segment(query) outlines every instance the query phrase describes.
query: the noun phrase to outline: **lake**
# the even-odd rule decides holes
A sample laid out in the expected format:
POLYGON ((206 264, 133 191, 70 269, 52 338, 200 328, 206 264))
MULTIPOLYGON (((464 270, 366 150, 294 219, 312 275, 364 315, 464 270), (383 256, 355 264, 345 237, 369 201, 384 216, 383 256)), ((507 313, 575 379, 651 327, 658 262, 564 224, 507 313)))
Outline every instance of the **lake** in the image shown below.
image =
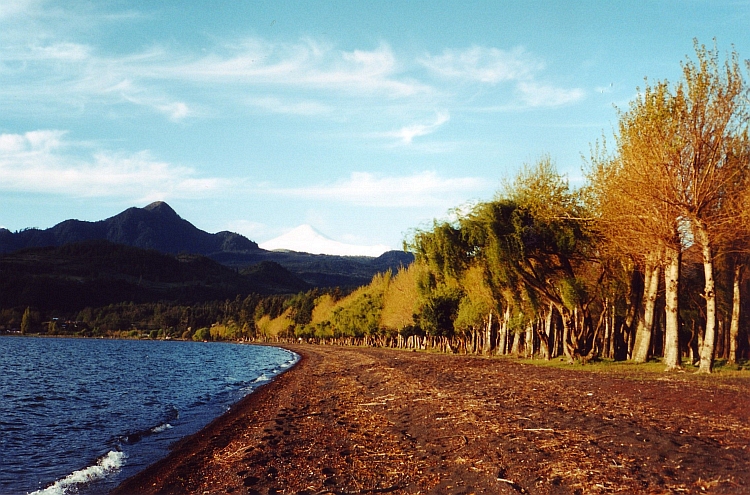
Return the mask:
POLYGON ((106 493, 123 480, 168 454, 170 444, 197 431, 228 410, 231 405, 296 362, 299 356, 289 351, 273 347, 223 343, 47 338, 0 337, 0 493, 7 494, 97 494, 106 493))

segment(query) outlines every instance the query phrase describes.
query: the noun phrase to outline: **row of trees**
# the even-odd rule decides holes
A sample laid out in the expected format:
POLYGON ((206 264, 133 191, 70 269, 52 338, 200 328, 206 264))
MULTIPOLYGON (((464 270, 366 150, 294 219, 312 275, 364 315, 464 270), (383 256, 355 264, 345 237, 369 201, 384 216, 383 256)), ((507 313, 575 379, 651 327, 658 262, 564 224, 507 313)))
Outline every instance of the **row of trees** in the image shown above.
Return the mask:
POLYGON ((449 222, 435 222, 431 229, 417 231, 406 247, 416 254, 416 265, 393 276, 382 276, 342 301, 320 300, 315 309, 323 308, 313 325, 295 326, 297 335, 309 337, 364 337, 394 339, 415 336, 430 337, 430 342, 449 340, 448 347, 487 353, 536 352, 547 358, 563 353, 570 361, 603 356, 644 362, 652 356, 662 356, 668 370, 681 367, 682 358, 690 355, 704 373, 711 372, 718 347, 731 363, 739 357, 743 279, 750 237, 750 155, 748 91, 738 54, 732 52, 723 63, 718 52, 696 44, 696 60, 684 62, 682 77, 675 85, 664 81, 647 84, 621 115, 611 149, 605 139, 593 146, 585 187, 573 190, 548 157, 524 168, 492 201, 479 203, 449 222), (411 306, 411 317, 401 319, 399 328, 393 328, 384 315, 391 313, 393 285, 400 287, 401 305, 411 306), (403 288, 413 283, 411 293, 403 288))

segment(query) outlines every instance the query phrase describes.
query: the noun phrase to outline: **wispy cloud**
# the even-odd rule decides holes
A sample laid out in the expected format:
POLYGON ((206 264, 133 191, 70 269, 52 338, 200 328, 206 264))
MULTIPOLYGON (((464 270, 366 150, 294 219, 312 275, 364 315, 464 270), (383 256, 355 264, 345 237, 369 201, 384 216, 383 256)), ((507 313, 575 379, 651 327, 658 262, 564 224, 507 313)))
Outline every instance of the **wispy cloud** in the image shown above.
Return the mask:
POLYGON ((388 44, 382 44, 371 50, 346 51, 308 39, 293 43, 273 43, 259 39, 248 39, 234 45, 210 47, 208 56, 204 53, 194 54, 155 47, 142 52, 122 55, 102 54, 95 47, 80 43, 53 42, 43 39, 3 44, 4 65, 0 70, 8 75, 2 92, 10 97, 26 96, 28 100, 41 99, 61 105, 101 103, 110 105, 124 102, 139 106, 149 107, 173 120, 180 120, 195 114, 191 109, 194 105, 177 94, 187 91, 193 98, 210 99, 217 94, 216 85, 223 85, 220 101, 231 105, 242 99, 249 89, 259 95, 248 101, 270 112, 312 115, 324 113, 326 107, 308 102, 282 105, 275 104, 272 94, 284 88, 338 97, 398 99, 434 91, 429 85, 403 75, 401 66, 388 44), (194 89, 211 87, 210 93, 202 97, 194 89))
POLYGON ((563 105, 575 102, 583 98, 585 94, 584 90, 578 88, 570 89, 565 89, 533 82, 522 81, 518 83, 517 88, 523 100, 531 107, 551 107, 563 105))
POLYGON ((42 130, 19 134, 0 134, 0 190, 37 193, 47 193, 80 197, 121 197, 140 202, 171 198, 202 196, 231 188, 232 184, 226 179, 199 177, 193 169, 174 165, 156 160, 146 151, 128 154, 100 151, 84 156, 74 153, 77 143, 65 140, 66 132, 54 130, 42 130))
POLYGON ((383 134, 388 137, 395 137, 402 143, 407 145, 411 144, 415 137, 426 136, 436 131, 436 130, 451 119, 447 112, 441 112, 436 115, 434 121, 427 123, 419 123, 405 126, 398 130, 383 134))
POLYGON ((240 83, 252 85, 274 85, 344 91, 353 95, 370 94, 385 95, 389 97, 403 97, 429 91, 429 86, 402 76, 395 56, 390 47, 384 43, 372 50, 359 50, 347 51, 337 50, 333 46, 306 39, 296 43, 272 43, 257 39, 249 39, 240 44, 226 48, 223 54, 215 53, 196 59, 173 65, 160 66, 152 71, 152 77, 176 78, 197 81, 225 82, 235 84, 240 83))
POLYGON ((494 86, 503 83, 512 84, 525 105, 533 107, 557 106, 574 102, 584 98, 585 92, 580 88, 566 89, 538 81, 539 74, 545 69, 545 64, 521 48, 517 48, 509 51, 499 49, 474 46, 465 50, 446 49, 442 55, 428 55, 420 59, 420 63, 435 74, 445 78, 471 83, 476 83, 494 86))
POLYGON ((486 190, 486 183, 478 178, 471 177, 445 178, 432 171, 426 171, 408 176, 385 177, 365 172, 353 172, 349 178, 332 183, 301 188, 272 188, 269 192, 280 195, 307 199, 340 202, 361 206, 384 207, 448 207, 459 198, 486 190))
MULTIPOLYGON (((486 192, 486 182, 474 177, 442 177, 435 172, 428 171, 405 176, 381 176, 365 172, 353 172, 348 178, 330 183, 296 188, 277 187, 267 183, 255 183, 245 178, 231 179, 199 176, 194 169, 158 160, 147 151, 132 153, 121 153, 104 150, 91 151, 91 145, 70 140, 67 132, 56 130, 41 130, 18 134, 0 134, 0 191, 54 194, 75 197, 96 197, 123 198, 135 202, 143 202, 175 198, 206 197, 242 192, 308 200, 340 202, 361 206, 386 207, 447 207, 469 194, 486 192)), ((264 225, 244 223, 235 227, 242 232, 263 231, 264 225)))
POLYGON ((495 48, 475 47, 463 50, 446 49, 442 55, 428 55, 419 60, 423 65, 432 71, 445 77, 494 84, 506 81, 514 81, 528 79, 535 73, 544 68, 544 64, 530 56, 521 47, 508 51, 495 48))
POLYGON ((40 3, 39 0, 8 0, 0 3, 0 19, 14 17, 28 12, 33 7, 40 3))

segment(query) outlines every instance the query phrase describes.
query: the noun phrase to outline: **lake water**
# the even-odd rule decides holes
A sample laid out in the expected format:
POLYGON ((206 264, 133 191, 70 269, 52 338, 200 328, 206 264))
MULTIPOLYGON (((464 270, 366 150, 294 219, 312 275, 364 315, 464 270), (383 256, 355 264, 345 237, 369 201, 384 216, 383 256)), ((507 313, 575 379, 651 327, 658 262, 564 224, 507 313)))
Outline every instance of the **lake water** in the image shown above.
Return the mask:
POLYGON ((177 440, 200 429, 228 410, 229 406, 296 362, 299 356, 283 349, 261 346, 192 342, 0 337, 0 494, 99 494, 106 493, 123 480, 168 454, 170 445, 177 440))

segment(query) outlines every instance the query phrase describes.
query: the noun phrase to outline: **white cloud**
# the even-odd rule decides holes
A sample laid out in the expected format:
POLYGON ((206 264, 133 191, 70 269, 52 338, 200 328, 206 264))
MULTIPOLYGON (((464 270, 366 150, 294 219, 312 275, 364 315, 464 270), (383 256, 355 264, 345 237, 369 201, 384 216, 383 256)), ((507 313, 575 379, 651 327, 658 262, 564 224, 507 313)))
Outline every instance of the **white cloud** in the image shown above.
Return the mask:
POLYGON ((331 90, 342 90, 352 95, 379 94, 394 97, 408 96, 429 91, 428 85, 399 77, 398 63, 390 47, 384 44, 373 50, 340 51, 329 45, 321 44, 309 39, 296 43, 271 43, 256 39, 250 39, 238 46, 230 47, 228 55, 222 56, 215 53, 196 60, 154 67, 150 73, 152 77, 210 82, 222 82, 234 84, 261 85, 273 85, 331 90))
POLYGON ((512 83, 524 104, 533 107, 543 107, 557 106, 574 102, 584 98, 585 92, 580 88, 566 89, 543 83, 537 81, 538 74, 545 69, 544 63, 536 59, 520 48, 509 51, 475 46, 464 51, 446 50, 439 56, 427 56, 419 61, 431 71, 443 77, 462 81, 493 85, 504 83, 512 83))
POLYGON ((186 117, 192 113, 188 106, 183 102, 171 102, 173 103, 159 104, 155 107, 170 118, 169 120, 178 121, 186 117))
POLYGON ((39 130, 37 131, 31 131, 24 134, 0 134, 0 156, 17 153, 30 153, 47 151, 61 147, 61 139, 66 133, 65 131, 53 130, 39 130))
POLYGON ((543 64, 530 56, 521 48, 517 48, 511 51, 505 51, 500 49, 479 47, 476 46, 462 51, 447 49, 439 56, 428 55, 420 61, 424 66, 436 73, 446 77, 475 81, 491 84, 496 84, 500 82, 528 79, 536 72, 544 68, 543 64))
POLYGON ((269 193, 315 200, 322 200, 342 202, 360 206, 387 207, 432 207, 436 206, 447 207, 454 203, 458 197, 464 197, 468 193, 474 193, 485 190, 486 184, 478 178, 469 177, 455 178, 443 178, 431 170, 409 176, 395 177, 379 177, 373 174, 364 172, 353 172, 349 178, 330 184, 299 188, 280 188, 270 189, 269 193))
POLYGON ((31 10, 35 6, 39 3, 39 0, 6 0, 0 3, 0 19, 13 17, 25 14, 31 10))
MULTIPOLYGON (((151 108, 173 120, 180 120, 195 114, 191 109, 196 105, 180 97, 177 92, 188 89, 193 98, 231 104, 246 98, 248 90, 256 94, 250 103, 271 112, 307 115, 324 113, 327 109, 322 105, 305 101, 276 105, 269 94, 277 93, 280 87, 339 96, 394 99, 433 92, 429 85, 404 77, 400 65, 390 47, 384 43, 371 50, 344 51, 312 40, 303 40, 296 43, 273 43, 258 39, 250 39, 236 45, 215 47, 208 53, 192 54, 156 47, 140 52, 121 55, 102 54, 90 45, 67 42, 49 43, 45 38, 40 41, 17 41, 0 45, 6 64, 12 63, 12 78, 5 81, 3 94, 14 100, 42 101, 62 106, 77 105, 81 107, 91 103, 114 105, 124 102, 151 108), (205 97, 194 91, 195 87, 210 88, 205 97), (220 98, 216 99, 218 85, 223 86, 220 98)), ((0 66, 0 70, 10 70, 11 65, 0 66)))
POLYGON ((88 59, 91 55, 91 49, 89 46, 75 43, 63 42, 51 45, 41 46, 30 46, 30 58, 40 60, 62 61, 73 62, 79 62, 88 59))
POLYGON ((232 184, 225 179, 197 177, 194 170, 156 160, 146 151, 129 154, 123 154, 101 151, 89 156, 78 156, 67 150, 75 147, 76 143, 64 141, 65 131, 43 130, 19 134, 0 134, 0 190, 24 192, 47 193, 83 197, 124 197, 142 202, 160 199, 201 196, 229 188, 232 184))
POLYGON ((427 135, 433 133, 441 126, 449 121, 450 117, 447 112, 437 113, 434 121, 426 124, 422 123, 418 124, 414 124, 403 127, 397 131, 386 133, 386 136, 398 138, 403 144, 411 144, 414 138, 427 135))
POLYGON ((583 98, 585 94, 583 90, 578 88, 569 90, 546 85, 539 84, 532 82, 519 82, 517 88, 521 95, 521 97, 529 106, 536 107, 541 107, 558 106, 574 102, 583 98))

